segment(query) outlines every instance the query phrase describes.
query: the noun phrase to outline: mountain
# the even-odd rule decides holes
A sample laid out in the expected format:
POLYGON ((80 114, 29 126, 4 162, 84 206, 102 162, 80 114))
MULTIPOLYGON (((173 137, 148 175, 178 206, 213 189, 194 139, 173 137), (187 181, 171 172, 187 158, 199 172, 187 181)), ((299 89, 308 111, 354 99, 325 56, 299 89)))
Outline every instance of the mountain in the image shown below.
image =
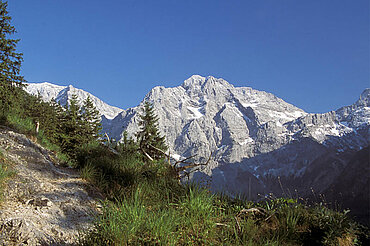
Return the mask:
MULTIPOLYGON (((159 86, 152 89, 143 99, 152 102, 159 119, 160 131, 165 135, 173 157, 177 158, 197 155, 198 161, 205 160, 212 153, 212 161, 207 167, 192 174, 191 179, 207 183, 213 191, 221 191, 231 195, 243 194, 253 199, 258 199, 261 195, 273 192, 278 195, 296 192, 303 196, 308 196, 314 191, 318 193, 323 192, 333 183, 346 167, 352 154, 368 146, 370 138, 370 90, 366 89, 355 104, 322 114, 310 114, 286 102, 272 94, 247 87, 236 87, 222 79, 195 75, 184 81, 181 86, 170 88, 159 86)), ((142 111, 143 101, 139 106, 123 111, 111 120, 103 120, 104 129, 113 138, 120 140, 125 129, 132 137, 137 130, 138 114, 142 111)))
POLYGON ((61 86, 53 84, 46 82, 42 83, 26 83, 27 87, 25 89, 27 92, 33 95, 37 95, 40 94, 41 98, 46 101, 50 101, 54 99, 63 106, 70 100, 73 94, 76 94, 80 103, 86 99, 89 95, 97 110, 101 113, 101 115, 108 119, 112 119, 118 115, 123 110, 117 107, 111 106, 107 104, 95 96, 83 90, 75 88, 71 85, 67 86, 61 86))
POLYGON ((351 214, 359 219, 363 224, 370 224, 370 174, 370 148, 369 146, 359 151, 354 153, 348 162, 345 168, 335 180, 323 193, 325 196, 327 201, 336 204, 340 201, 343 208, 351 208, 351 214))
MULTIPOLYGON (((114 118, 102 117, 103 131, 108 133, 111 138, 122 140, 123 130, 127 130, 129 136, 134 136, 138 129, 138 120, 145 100, 152 102, 159 119, 160 132, 165 136, 172 156, 176 159, 196 155, 195 161, 205 161, 212 153, 212 161, 204 168, 192 173, 190 179, 209 185, 212 191, 221 191, 232 196, 242 194, 251 199, 257 199, 271 192, 277 195, 288 195, 294 193, 307 197, 314 191, 318 194, 327 191, 348 167, 354 154, 369 145, 370 137, 370 89, 366 89, 355 104, 322 114, 314 114, 308 113, 286 102, 272 94, 247 87, 235 87, 223 79, 219 78, 194 75, 177 87, 169 88, 158 86, 152 89, 138 106, 121 111, 114 118)), ((45 90, 43 94, 50 97, 56 93, 44 86, 45 90)), ((364 173, 366 179, 368 172, 367 168, 364 173)))

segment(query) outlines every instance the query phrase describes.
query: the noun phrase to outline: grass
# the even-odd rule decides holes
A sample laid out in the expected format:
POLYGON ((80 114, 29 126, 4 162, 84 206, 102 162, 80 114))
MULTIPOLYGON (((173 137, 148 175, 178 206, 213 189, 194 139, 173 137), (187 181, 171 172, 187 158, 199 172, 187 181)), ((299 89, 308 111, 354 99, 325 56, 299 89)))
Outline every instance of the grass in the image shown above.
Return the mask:
POLYGON ((27 134, 31 133, 35 131, 35 126, 33 122, 30 118, 23 118, 18 116, 20 115, 16 112, 9 112, 6 116, 6 120, 7 124, 19 132, 26 134, 27 134))
POLYGON ((120 245, 135 244, 133 245, 150 244, 157 244, 172 245, 176 243, 176 237, 167 233, 175 230, 178 223, 176 223, 177 217, 173 210, 154 210, 144 205, 141 198, 142 195, 140 190, 138 190, 133 194, 132 198, 127 198, 122 201, 114 203, 106 203, 104 207, 103 216, 100 216, 96 222, 96 231, 90 235, 84 244, 91 245, 109 245, 113 244, 120 245))
POLYGON ((104 204, 103 213, 95 219, 95 230, 86 233, 80 239, 80 244, 85 245, 257 245, 360 245, 368 239, 365 232, 355 223, 350 220, 345 212, 339 212, 331 210, 319 204, 312 206, 301 204, 294 199, 277 198, 257 203, 239 199, 231 199, 225 196, 210 193, 207 189, 191 184, 183 186, 175 179, 165 161, 159 161, 152 164, 143 162, 141 158, 123 153, 116 155, 106 150, 104 146, 95 144, 88 147, 84 146, 85 156, 79 165, 83 166, 81 173, 87 180, 101 187, 108 199, 104 204), (248 213, 240 215, 240 210, 255 207, 264 213, 248 213))
POLYGON ((0 150, 0 202, 3 198, 4 191, 6 180, 14 174, 14 172, 11 168, 11 162, 7 159, 6 159, 4 155, 0 150))

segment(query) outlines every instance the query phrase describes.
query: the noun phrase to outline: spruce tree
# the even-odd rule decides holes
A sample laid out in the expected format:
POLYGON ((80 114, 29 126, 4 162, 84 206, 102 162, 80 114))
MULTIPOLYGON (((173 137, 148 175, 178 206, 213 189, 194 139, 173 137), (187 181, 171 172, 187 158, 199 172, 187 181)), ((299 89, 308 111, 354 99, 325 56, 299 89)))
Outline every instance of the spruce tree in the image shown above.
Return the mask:
POLYGON ((80 112, 80 107, 78 104, 77 97, 74 93, 69 103, 66 104, 65 109, 63 120, 62 122, 63 130, 61 137, 62 142, 61 143, 62 150, 70 155, 70 157, 75 158, 76 152, 75 154, 76 150, 83 142, 82 119, 80 112))
POLYGON ((62 133, 63 126, 63 122, 65 113, 62 106, 53 98, 52 99, 49 104, 49 108, 50 107, 52 112, 53 112, 50 117, 50 121, 51 121, 50 125, 50 129, 48 130, 47 134, 52 141, 56 143, 60 143, 60 137, 62 133))
POLYGON ((9 109, 13 105, 17 105, 14 101, 18 96, 21 90, 20 89, 25 81, 24 77, 20 75, 21 64, 23 60, 23 53, 16 53, 16 46, 20 39, 12 39, 8 37, 16 32, 15 28, 10 24, 11 18, 7 10, 8 4, 5 2, 0 1, 0 106, 3 113, 9 109))
POLYGON ((123 154, 132 155, 137 154, 138 145, 131 136, 130 138, 126 130, 123 132, 123 140, 119 143, 118 148, 119 152, 123 154))
POLYGON ((56 114, 58 115, 62 113, 63 116, 60 121, 61 127, 63 129, 59 136, 63 152, 67 153, 71 158, 76 160, 78 153, 78 149, 82 147, 90 142, 99 138, 101 129, 100 116, 99 111, 95 107, 89 97, 83 102, 82 106, 79 105, 77 95, 73 94, 70 101, 65 107, 65 112, 60 112, 60 109, 56 108, 57 109, 56 114))
POLYGON ((139 146, 142 152, 149 158, 149 157, 155 160, 159 159, 163 157, 163 152, 156 150, 159 149, 166 152, 167 148, 165 142, 165 137, 161 136, 158 127, 158 117, 155 113, 152 104, 145 100, 143 114, 139 115, 140 119, 139 123, 140 129, 136 135, 139 146))
POLYGON ((86 100, 85 99, 81 108, 81 115, 83 123, 83 130, 86 137, 87 141, 90 141, 96 139, 100 136, 100 132, 102 128, 100 121, 101 121, 100 113, 99 112, 94 105, 89 95, 86 100))

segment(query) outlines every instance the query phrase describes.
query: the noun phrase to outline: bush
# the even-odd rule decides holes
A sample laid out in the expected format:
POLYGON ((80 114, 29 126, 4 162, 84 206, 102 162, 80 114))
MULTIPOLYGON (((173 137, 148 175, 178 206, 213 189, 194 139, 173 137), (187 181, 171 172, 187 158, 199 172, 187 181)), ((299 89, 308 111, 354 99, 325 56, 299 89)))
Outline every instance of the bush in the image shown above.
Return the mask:
POLYGON ((7 114, 6 119, 9 126, 13 128, 22 133, 28 134, 33 133, 35 133, 36 128, 33 122, 30 118, 23 118, 19 116, 20 115, 14 112, 9 112, 11 113, 7 114))

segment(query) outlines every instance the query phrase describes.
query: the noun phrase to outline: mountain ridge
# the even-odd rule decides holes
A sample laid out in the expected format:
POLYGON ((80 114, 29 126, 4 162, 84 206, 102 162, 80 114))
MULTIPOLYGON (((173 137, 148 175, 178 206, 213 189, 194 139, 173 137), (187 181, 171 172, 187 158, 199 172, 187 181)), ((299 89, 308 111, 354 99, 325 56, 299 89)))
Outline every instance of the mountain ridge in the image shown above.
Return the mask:
POLYGON ((43 100, 50 101, 54 99, 63 106, 65 106, 67 102, 71 99, 72 94, 76 94, 78 97, 79 104, 89 96, 93 102, 99 112, 105 117, 109 119, 113 119, 117 114, 124 110, 114 106, 109 105, 101 100, 97 97, 92 94, 81 89, 76 88, 72 85, 64 86, 56 85, 49 82, 42 82, 40 83, 26 83, 26 87, 25 90, 29 93, 34 95, 38 95, 39 93, 43 100))
POLYGON ((166 137, 171 153, 178 158, 197 154, 197 160, 203 160, 213 153, 213 158, 209 165, 203 169, 193 173, 191 179, 201 182, 205 180, 211 184, 211 190, 225 192, 230 195, 241 193, 249 195, 252 199, 257 199, 259 194, 265 194, 272 191, 278 194, 282 192, 276 185, 276 178, 281 177, 287 188, 297 188, 304 195, 308 195, 311 187, 323 192, 346 166, 348 162, 347 153, 354 153, 369 145, 370 135, 370 90, 366 88, 355 104, 322 114, 308 113, 267 92, 255 90, 249 87, 235 87, 225 80, 211 76, 205 77, 193 75, 179 86, 167 88, 159 85, 153 88, 139 105, 120 112, 113 118, 102 117, 103 130, 112 138, 121 140, 125 129, 131 137, 139 129, 137 123, 145 100, 151 101, 159 119, 160 132, 166 137))

